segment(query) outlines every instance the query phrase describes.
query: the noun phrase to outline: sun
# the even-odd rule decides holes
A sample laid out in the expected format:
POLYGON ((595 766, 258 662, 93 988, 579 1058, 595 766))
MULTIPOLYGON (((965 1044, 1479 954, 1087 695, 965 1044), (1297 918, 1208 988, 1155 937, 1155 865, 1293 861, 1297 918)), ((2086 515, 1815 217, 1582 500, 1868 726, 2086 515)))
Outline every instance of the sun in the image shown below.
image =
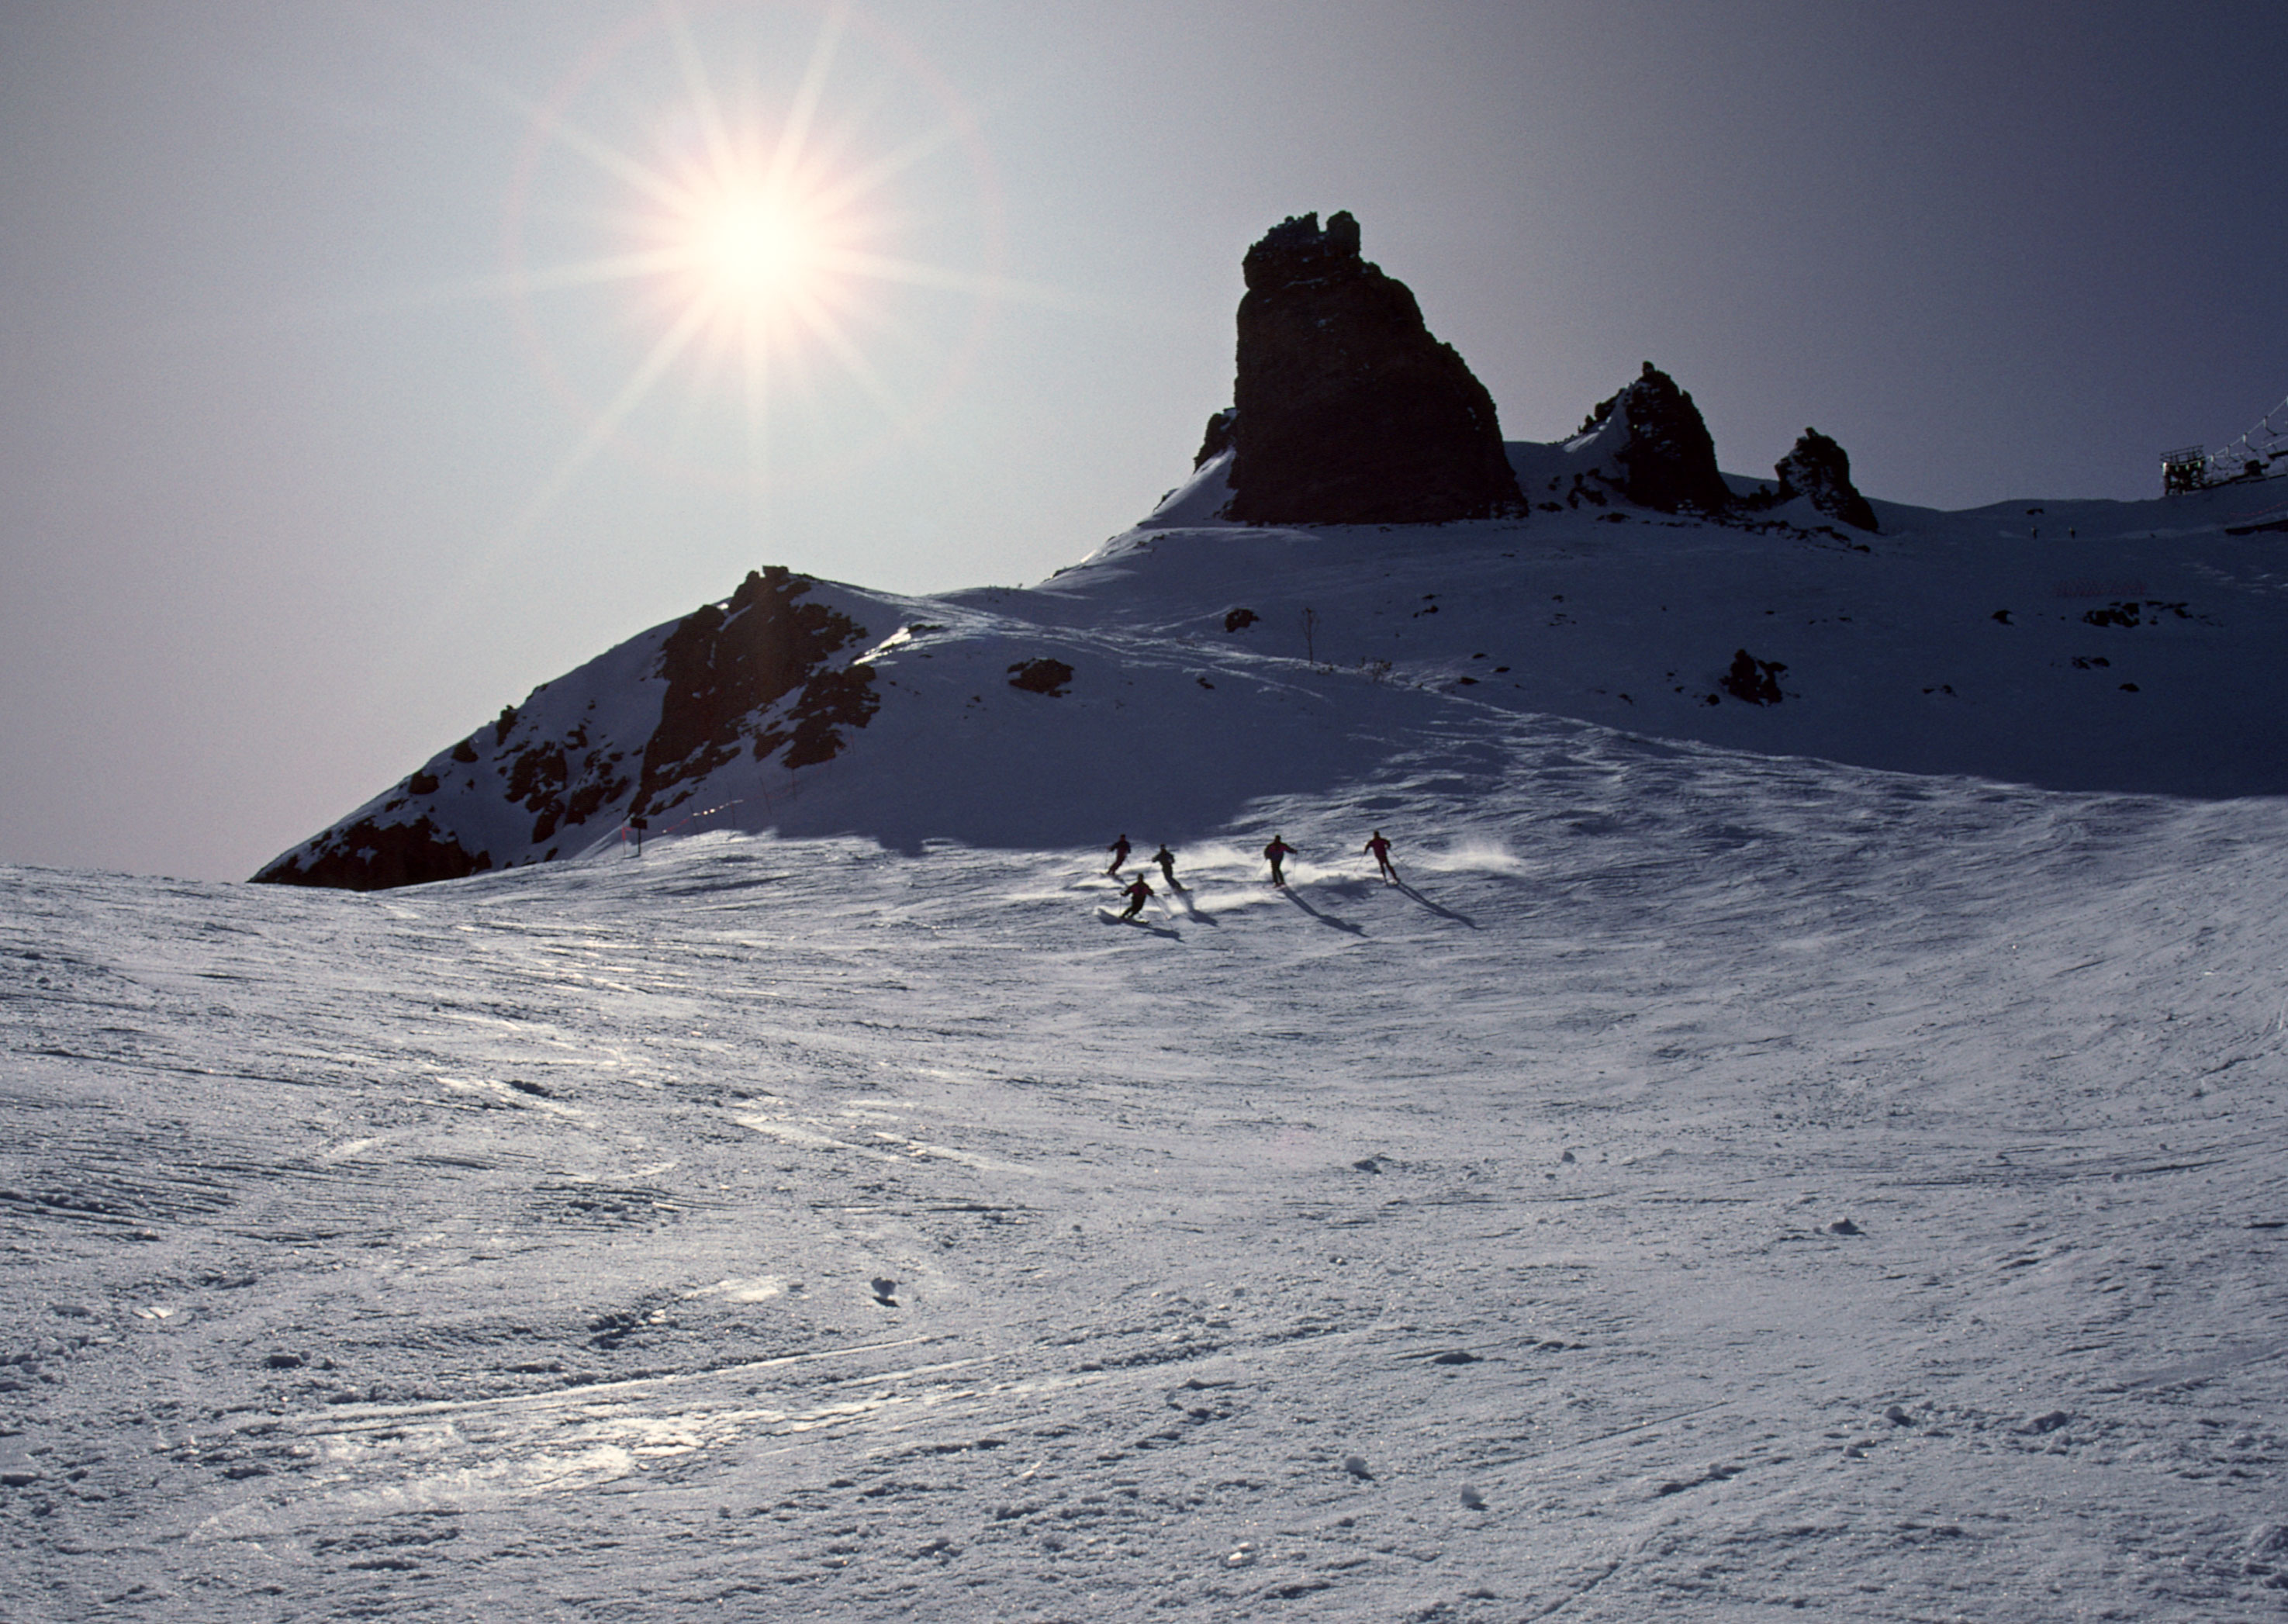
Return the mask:
POLYGON ((759 340, 786 347, 804 341, 804 335, 846 325, 864 295, 857 270, 879 226, 862 210, 835 206, 830 187, 775 178, 742 165, 680 181, 650 222, 657 298, 671 322, 703 312, 713 342, 750 348, 759 340))
POLYGON ((695 283, 695 295, 729 311, 751 316, 767 313, 789 296, 807 296, 822 273, 826 233, 821 221, 806 217, 798 205, 757 186, 727 194, 697 199, 684 223, 685 250, 695 283))
POLYGON ((759 489, 790 479, 832 477, 884 454, 949 405, 981 349, 990 305, 1014 289, 1000 274, 999 197, 973 116, 940 75, 847 0, 827 0, 806 42, 783 27, 801 7, 710 6, 706 0, 662 0, 652 14, 598 47, 546 103, 533 107, 504 236, 518 321, 542 374, 588 424, 583 438, 535 499, 533 512, 559 497, 584 463, 608 450, 713 483, 759 489), (769 39, 738 38, 741 21, 781 27, 769 39))

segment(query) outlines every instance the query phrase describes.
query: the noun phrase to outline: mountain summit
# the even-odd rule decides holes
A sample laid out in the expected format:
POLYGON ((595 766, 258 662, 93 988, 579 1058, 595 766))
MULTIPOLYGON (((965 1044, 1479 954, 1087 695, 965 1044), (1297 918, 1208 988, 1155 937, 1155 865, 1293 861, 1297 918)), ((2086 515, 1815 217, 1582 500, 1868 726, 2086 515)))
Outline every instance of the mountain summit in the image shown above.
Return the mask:
POLYGON ((1238 309, 1235 413, 1224 421, 1234 450, 1229 517, 1254 524, 1434 523, 1517 511, 1524 502, 1505 457, 1492 399, 1452 346, 1431 336, 1410 289, 1362 257, 1360 227, 1348 212, 1337 212, 1322 230, 1314 213, 1287 219, 1251 247, 1243 263, 1247 291, 1238 309))

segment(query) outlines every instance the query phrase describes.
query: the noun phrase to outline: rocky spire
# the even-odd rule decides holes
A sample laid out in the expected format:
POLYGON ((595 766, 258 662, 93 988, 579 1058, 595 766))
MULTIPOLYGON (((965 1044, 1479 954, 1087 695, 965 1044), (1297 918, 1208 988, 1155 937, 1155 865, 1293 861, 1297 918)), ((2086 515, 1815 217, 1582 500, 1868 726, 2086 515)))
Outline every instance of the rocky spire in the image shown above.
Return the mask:
POLYGON ((1672 377, 1645 361, 1640 377, 1593 408, 1578 432, 1609 432, 1617 442, 1610 455, 1622 471, 1622 493, 1631 503, 1664 511, 1688 508, 1712 514, 1731 506, 1732 495, 1718 468, 1712 440, 1689 393, 1679 388, 1672 377))
POLYGON ((1235 416, 1210 431, 1203 458, 1227 441, 1235 448, 1229 516, 1254 522, 1310 524, 1436 522, 1522 511, 1522 499, 1504 452, 1493 400, 1453 348, 1431 336, 1409 289, 1360 257, 1359 225, 1348 212, 1338 212, 1322 231, 1315 213, 1288 218, 1251 247, 1243 263, 1247 289, 1237 315, 1235 416))
POLYGON ((1865 531, 1877 532, 1879 527, 1871 505, 1851 482, 1848 456, 1838 442, 1808 426, 1789 454, 1774 466, 1780 483, 1776 499, 1784 502, 1799 495, 1808 497, 1814 508, 1826 516, 1865 531))

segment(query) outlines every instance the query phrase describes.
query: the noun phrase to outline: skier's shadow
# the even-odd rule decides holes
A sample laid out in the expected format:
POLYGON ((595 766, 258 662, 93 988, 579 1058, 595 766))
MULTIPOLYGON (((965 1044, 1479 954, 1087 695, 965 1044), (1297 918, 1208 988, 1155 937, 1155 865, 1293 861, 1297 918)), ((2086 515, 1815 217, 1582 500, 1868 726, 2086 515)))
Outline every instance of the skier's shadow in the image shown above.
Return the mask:
POLYGON ((1404 880, 1394 881, 1394 888, 1429 911, 1473 929, 1479 928, 1472 918, 1425 897, 1404 880))
POLYGON ((1097 914, 1100 922, 1108 925, 1124 925, 1164 938, 1180 941, 1182 938, 1180 931, 1169 926, 1156 924, 1141 917, 1127 918, 1100 907, 1097 914))
POLYGON ((1284 894, 1292 904, 1303 912, 1323 924, 1361 937, 1366 935, 1363 927, 1315 908, 1292 887, 1284 888, 1284 894))
POLYGON ((1188 888, 1177 892, 1176 907, 1181 910, 1182 916, 1187 920, 1213 926, 1219 925, 1219 922, 1212 915, 1201 910, 1192 899, 1188 888))

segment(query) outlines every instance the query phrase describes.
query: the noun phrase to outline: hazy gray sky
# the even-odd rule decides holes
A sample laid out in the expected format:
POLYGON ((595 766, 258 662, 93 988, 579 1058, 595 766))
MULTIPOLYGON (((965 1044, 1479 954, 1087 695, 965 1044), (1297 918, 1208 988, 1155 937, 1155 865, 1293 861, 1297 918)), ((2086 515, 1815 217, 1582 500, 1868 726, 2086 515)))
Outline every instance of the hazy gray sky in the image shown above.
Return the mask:
POLYGON ((1035 581, 1125 526, 1186 474, 1204 417, 1228 400, 1241 253, 1284 214, 1342 209, 1491 390, 1511 439, 1555 439, 1650 358, 1696 394, 1728 469, 1762 473, 1807 423, 1839 439, 1871 495, 1950 508, 2022 496, 2153 495, 2162 448, 2234 437, 2288 392, 2280 276, 2288 247, 2288 6, 1611 0, 1112 4, 582 0, 0 0, 0 860, 241 878, 545 680, 771 563, 893 590, 1035 581), (781 225, 722 205, 777 176, 781 225))

